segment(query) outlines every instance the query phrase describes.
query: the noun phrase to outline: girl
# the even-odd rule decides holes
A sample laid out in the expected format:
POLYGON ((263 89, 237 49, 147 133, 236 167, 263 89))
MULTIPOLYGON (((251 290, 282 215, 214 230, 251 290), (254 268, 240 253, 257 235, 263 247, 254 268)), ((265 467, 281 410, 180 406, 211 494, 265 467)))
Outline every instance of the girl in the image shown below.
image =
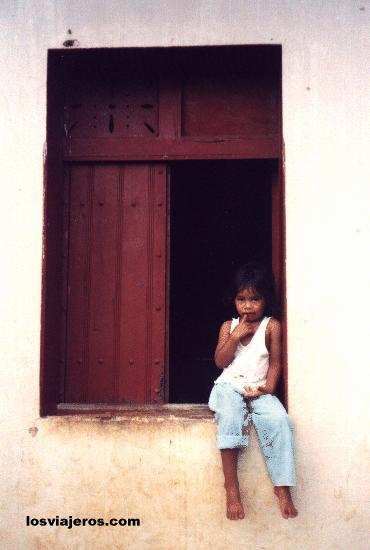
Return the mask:
POLYGON ((269 474, 284 518, 296 517, 297 513, 291 498, 289 487, 295 485, 295 475, 293 451, 292 424, 283 406, 274 394, 280 371, 281 330, 279 321, 273 316, 276 312, 273 281, 264 268, 256 263, 250 263, 239 270, 233 282, 232 295, 238 317, 223 323, 219 332, 219 338, 215 353, 215 364, 224 371, 215 381, 208 403, 211 410, 215 412, 215 418, 218 425, 217 446, 220 450, 225 481, 227 514, 228 519, 244 519, 244 510, 240 497, 237 473, 237 460, 239 449, 248 445, 248 436, 244 429, 251 419, 256 430, 269 474))

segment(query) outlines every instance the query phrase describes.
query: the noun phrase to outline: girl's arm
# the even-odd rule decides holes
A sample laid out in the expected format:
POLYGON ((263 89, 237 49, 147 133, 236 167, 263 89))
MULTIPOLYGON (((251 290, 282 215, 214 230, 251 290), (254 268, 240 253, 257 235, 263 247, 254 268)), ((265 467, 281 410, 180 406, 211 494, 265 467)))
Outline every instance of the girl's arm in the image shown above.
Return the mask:
POLYGON ((263 386, 259 386, 255 389, 246 387, 245 394, 248 397, 257 397, 263 394, 272 394, 275 392, 276 386, 280 376, 281 368, 281 325, 279 321, 273 318, 272 318, 268 324, 266 332, 266 346, 269 352, 269 368, 267 373, 266 382, 263 386))
POLYGON ((247 322, 246 316, 243 316, 238 324, 230 334, 231 320, 224 322, 220 329, 219 338, 214 357, 216 365, 220 368, 226 368, 233 361, 236 349, 240 340, 245 336, 254 334, 256 330, 256 326, 247 322))
POLYGON ((229 321, 225 321, 221 326, 219 333, 219 337, 217 346, 215 351, 214 358, 216 366, 220 368, 225 368, 231 363, 234 358, 235 353, 239 340, 239 338, 232 334, 230 334, 231 320, 229 321))

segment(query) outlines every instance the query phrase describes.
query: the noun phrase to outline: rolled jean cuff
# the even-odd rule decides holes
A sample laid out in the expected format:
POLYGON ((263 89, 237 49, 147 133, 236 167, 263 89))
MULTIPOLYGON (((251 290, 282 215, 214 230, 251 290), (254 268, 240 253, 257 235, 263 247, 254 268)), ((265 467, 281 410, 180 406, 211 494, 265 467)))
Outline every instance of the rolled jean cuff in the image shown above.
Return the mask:
POLYGON ((243 436, 245 435, 240 436, 226 435, 219 435, 217 438, 218 449, 225 449, 242 448, 248 446, 248 436, 243 436))
POLYGON ((294 469, 290 473, 289 471, 284 473, 285 474, 280 474, 280 475, 268 468, 267 467, 272 482, 274 486, 287 486, 292 487, 296 486, 296 478, 294 469))
POLYGON ((283 480, 280 479, 277 481, 272 480, 273 486, 277 487, 286 486, 291 487, 295 487, 296 485, 296 481, 294 480, 289 479, 283 480))

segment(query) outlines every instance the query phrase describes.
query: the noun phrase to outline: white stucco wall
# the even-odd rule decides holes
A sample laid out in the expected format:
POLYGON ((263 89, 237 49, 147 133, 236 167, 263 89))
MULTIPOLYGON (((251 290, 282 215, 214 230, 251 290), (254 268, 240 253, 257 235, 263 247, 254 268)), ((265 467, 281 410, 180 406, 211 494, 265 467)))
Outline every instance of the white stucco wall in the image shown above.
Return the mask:
POLYGON ((367 549, 368 501, 369 420, 366 387, 368 380, 369 243, 370 165, 369 147, 370 67, 370 4, 368 0, 261 0, 133 1, 2 1, 1 5, 0 109, 2 262, 1 281, 1 496, 2 548, 184 548, 215 549, 252 547, 260 549, 367 549), (283 108, 286 155, 287 261, 289 344, 289 406, 296 428, 299 485, 294 495, 301 515, 287 522, 279 518, 257 447, 252 447, 248 461, 241 460, 241 481, 248 492, 249 518, 236 524, 225 519, 220 461, 214 446, 214 426, 211 420, 108 421, 38 418, 42 205, 42 154, 45 137, 47 48, 61 48, 69 27, 82 47, 100 47, 278 43, 283 45, 283 108), (89 527, 68 529, 25 527, 25 516, 43 517, 55 515, 141 517, 143 526, 130 529, 89 527))

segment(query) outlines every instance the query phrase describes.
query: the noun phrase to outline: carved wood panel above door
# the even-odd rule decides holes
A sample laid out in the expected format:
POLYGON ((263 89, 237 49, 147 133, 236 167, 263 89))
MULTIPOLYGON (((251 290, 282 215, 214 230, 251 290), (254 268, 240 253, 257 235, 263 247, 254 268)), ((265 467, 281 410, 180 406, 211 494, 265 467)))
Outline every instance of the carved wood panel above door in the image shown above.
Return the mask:
POLYGON ((281 147, 280 105, 281 101, 280 70, 280 48, 267 46, 258 49, 248 48, 199 48, 179 52, 174 49, 165 52, 160 49, 145 52, 145 61, 141 50, 120 50, 108 59, 103 52, 93 58, 83 51, 64 57, 61 64, 64 83, 63 116, 64 160, 168 160, 182 158, 279 158, 281 147))
POLYGON ((81 78, 77 80, 70 81, 65 90, 64 113, 64 126, 66 139, 83 138, 102 138, 106 137, 125 138, 139 137, 150 138, 158 135, 158 95, 157 82, 151 79, 143 79, 133 82, 129 80, 129 76, 124 72, 118 76, 95 73, 87 80, 81 78))

